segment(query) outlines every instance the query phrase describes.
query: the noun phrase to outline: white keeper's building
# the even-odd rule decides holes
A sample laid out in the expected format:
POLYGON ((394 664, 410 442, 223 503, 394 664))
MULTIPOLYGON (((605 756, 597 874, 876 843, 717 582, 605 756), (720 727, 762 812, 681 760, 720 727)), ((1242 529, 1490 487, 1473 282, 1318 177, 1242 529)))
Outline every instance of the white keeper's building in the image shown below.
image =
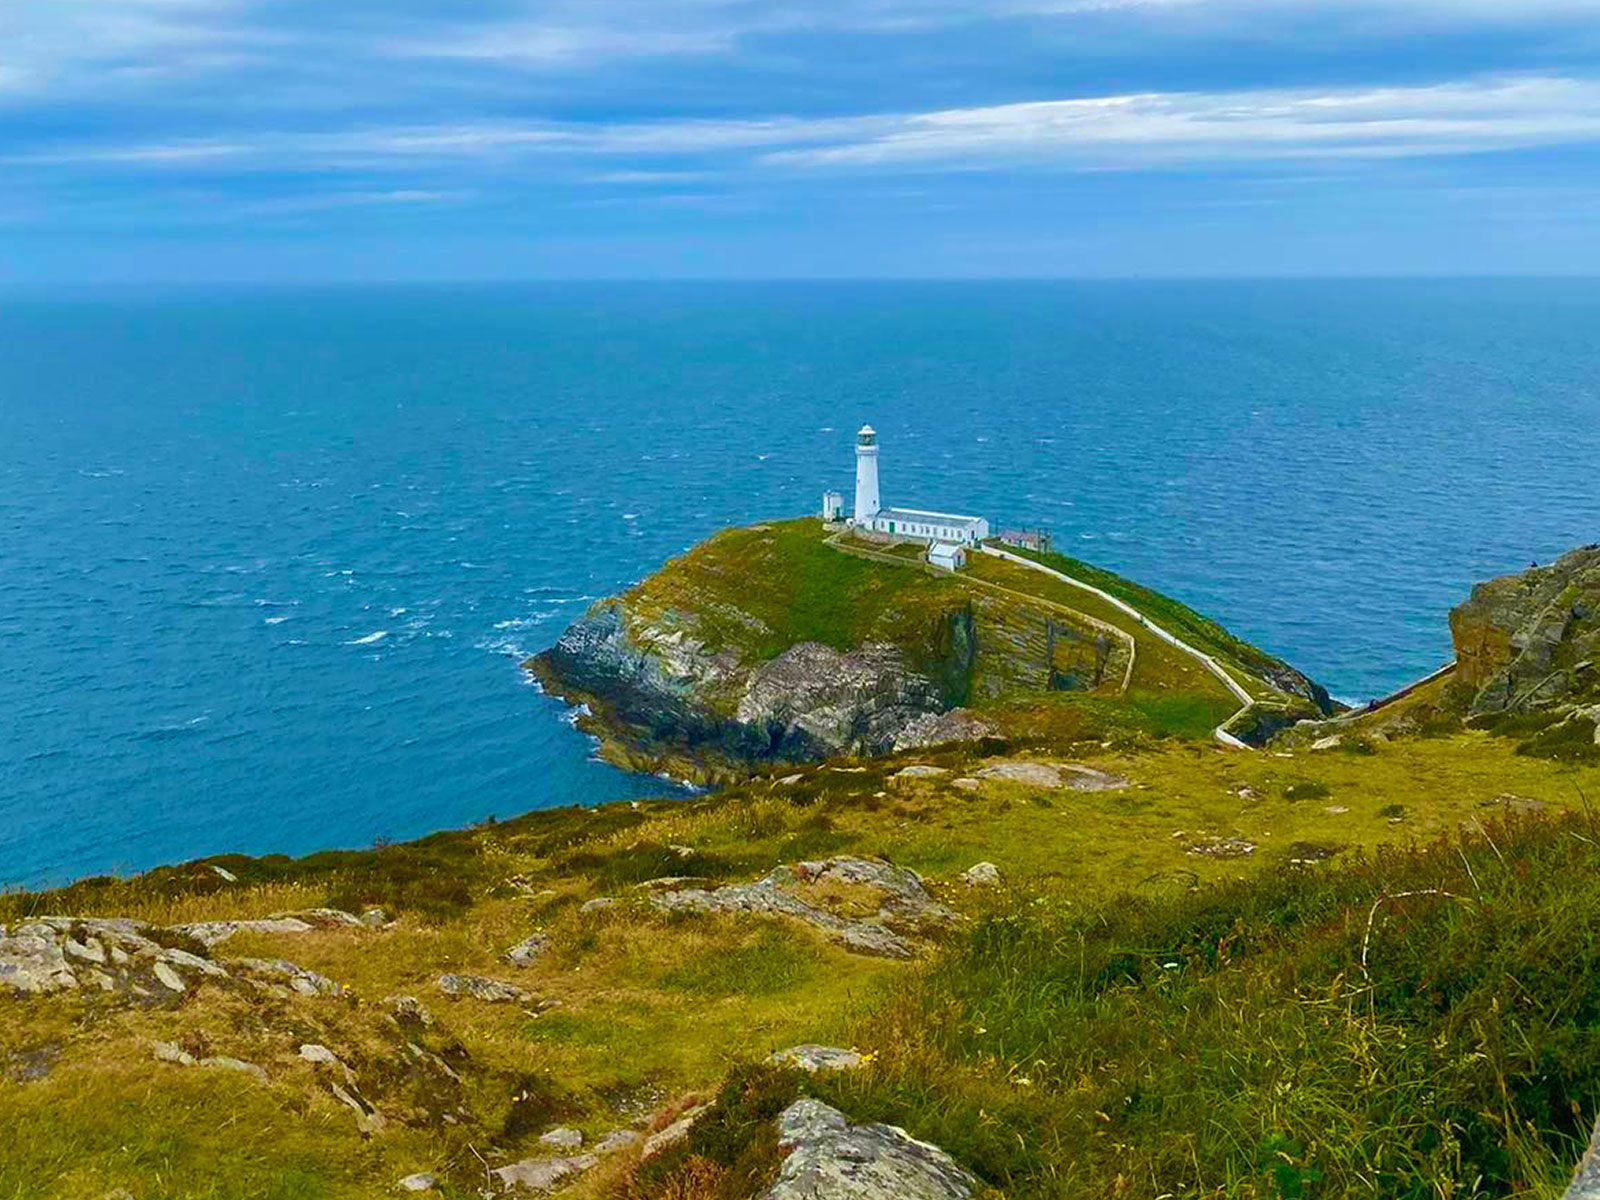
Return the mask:
MULTIPOLYGON (((981 517, 918 509, 881 506, 878 470, 879 449, 876 432, 867 424, 859 431, 856 441, 856 491, 852 524, 859 529, 899 539, 925 541, 934 548, 929 557, 953 568, 964 563, 966 554, 951 554, 951 550, 977 545, 990 536, 989 522, 981 517)), ((825 520, 836 521, 842 518, 842 498, 838 492, 827 492, 823 500, 823 515, 825 520)))

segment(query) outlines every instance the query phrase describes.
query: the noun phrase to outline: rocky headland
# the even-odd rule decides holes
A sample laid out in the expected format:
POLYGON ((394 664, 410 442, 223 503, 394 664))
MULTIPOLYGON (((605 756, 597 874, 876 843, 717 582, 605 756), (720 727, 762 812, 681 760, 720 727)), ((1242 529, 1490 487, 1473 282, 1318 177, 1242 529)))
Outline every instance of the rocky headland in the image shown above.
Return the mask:
MULTIPOLYGON (((1005 711, 1026 699, 1091 697, 1116 703, 1152 694, 1185 697, 1225 718, 1238 707, 1217 679, 1097 594, 980 554, 959 576, 939 575, 913 561, 827 535, 818 522, 799 520, 723 532, 626 593, 597 603, 549 649, 526 664, 552 693, 583 707, 582 726, 602 739, 604 755, 625 766, 718 783, 740 778, 764 763, 807 762, 843 755, 870 755, 986 737, 1029 737, 1028 728, 1005 711)), ((1263 739, 1295 717, 1332 711, 1325 689, 1167 598, 1098 572, 1162 618, 1174 615, 1228 660, 1231 674, 1260 696, 1262 715, 1246 725, 1263 739)))
MULTIPOLYGON (((1066 559, 1051 564, 1146 613, 1167 639, 1080 586, 985 556, 959 578, 831 546, 814 521, 731 530, 590 613, 534 664, 552 690, 584 704, 618 762, 692 768, 729 786, 689 797, 539 812, 400 844, 290 858, 227 856, 39 893, 0 893, 0 1195, 46 1199, 557 1196, 580 1200, 1031 1200, 1084 1195, 1556 1195, 1600 1108, 1600 973, 1587 950, 1600 923, 1600 835, 1585 799, 1600 794, 1594 674, 1600 550, 1480 586, 1451 617, 1457 663, 1376 711, 1334 715, 1314 683, 1167 598, 1066 559), (1216 736, 1243 711, 1283 731, 1257 753, 1216 736)), ((1573 1195, 1593 1194, 1592 1158, 1573 1195)))

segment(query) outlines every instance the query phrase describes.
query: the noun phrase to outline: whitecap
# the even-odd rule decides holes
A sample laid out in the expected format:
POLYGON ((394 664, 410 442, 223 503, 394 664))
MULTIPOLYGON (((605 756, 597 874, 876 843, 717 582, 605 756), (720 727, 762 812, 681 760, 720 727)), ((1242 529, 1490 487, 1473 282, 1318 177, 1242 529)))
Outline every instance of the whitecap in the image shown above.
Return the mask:
POLYGON ((634 521, 639 518, 639 514, 635 513, 622 513, 622 519, 626 521, 634 521))
POLYGON ((263 623, 270 626, 277 625, 285 622, 291 618, 287 615, 275 615, 264 618, 263 623))
POLYGON ((398 607, 390 608, 389 615, 392 617, 398 617, 404 615, 409 611, 407 607, 402 606, 398 607))
POLYGON ((345 642, 346 645, 368 645, 376 643, 387 637, 389 631, 385 630, 379 630, 359 638, 345 642))

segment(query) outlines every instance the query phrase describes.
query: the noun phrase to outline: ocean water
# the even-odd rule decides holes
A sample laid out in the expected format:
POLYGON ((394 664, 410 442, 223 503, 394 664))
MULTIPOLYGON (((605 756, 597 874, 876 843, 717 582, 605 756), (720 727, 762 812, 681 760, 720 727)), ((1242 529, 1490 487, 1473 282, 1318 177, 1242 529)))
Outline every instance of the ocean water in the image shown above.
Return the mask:
POLYGON ((881 432, 884 500, 1051 527, 1065 549, 1176 594, 1356 701, 1391 689, 1448 657, 1447 609, 1477 580, 1600 538, 1600 287, 1594 281, 1399 283, 1084 283, 542 286, 31 295, 0 298, 0 883, 38 884, 225 851, 298 853, 398 838, 535 808, 672 791, 591 761, 592 745, 517 669, 595 598, 618 590, 722 525, 813 510, 824 487, 852 488, 851 431, 868 420, 881 432))

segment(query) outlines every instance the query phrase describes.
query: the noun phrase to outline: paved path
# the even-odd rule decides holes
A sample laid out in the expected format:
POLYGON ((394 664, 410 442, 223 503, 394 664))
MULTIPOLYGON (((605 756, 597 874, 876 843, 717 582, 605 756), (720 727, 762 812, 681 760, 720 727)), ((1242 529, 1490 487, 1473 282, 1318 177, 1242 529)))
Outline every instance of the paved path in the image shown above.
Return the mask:
POLYGON ((1092 593, 1131 617, 1157 637, 1197 660, 1205 669, 1219 679, 1242 704, 1241 708, 1213 731, 1215 738, 1224 744, 1238 749, 1251 749, 1226 729, 1256 705, 1255 698, 1211 656, 1200 651, 1151 621, 1134 607, 1096 586, 1018 555, 989 546, 979 546, 980 551, 1024 567, 1041 572, 1066 583, 1092 593))
POLYGON ((1348 712, 1326 719, 1327 723, 1356 721, 1383 709, 1427 686, 1454 673, 1457 668, 1457 662, 1451 661, 1433 672, 1417 680, 1386 696, 1374 700, 1365 705, 1354 707, 1348 712))

